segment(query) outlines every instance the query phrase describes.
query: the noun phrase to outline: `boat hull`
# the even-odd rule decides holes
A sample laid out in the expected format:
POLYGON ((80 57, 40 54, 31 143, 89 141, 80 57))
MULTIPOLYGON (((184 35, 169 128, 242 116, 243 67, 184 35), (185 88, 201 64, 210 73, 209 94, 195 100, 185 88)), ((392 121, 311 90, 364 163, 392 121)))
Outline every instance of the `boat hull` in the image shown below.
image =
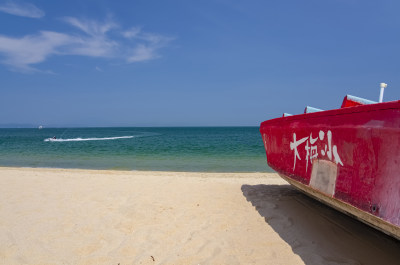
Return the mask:
POLYGON ((265 146, 268 164, 291 184, 307 194, 372 226, 379 229, 388 234, 400 239, 400 119, 400 101, 367 105, 279 118, 266 121, 261 124, 260 130, 265 146))

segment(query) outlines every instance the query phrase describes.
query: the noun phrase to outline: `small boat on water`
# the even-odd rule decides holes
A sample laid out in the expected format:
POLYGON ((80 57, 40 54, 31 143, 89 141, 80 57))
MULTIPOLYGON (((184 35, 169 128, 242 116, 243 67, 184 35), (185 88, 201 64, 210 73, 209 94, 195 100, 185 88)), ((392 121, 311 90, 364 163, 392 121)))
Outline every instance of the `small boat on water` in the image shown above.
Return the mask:
POLYGON ((400 101, 382 102, 383 89, 387 84, 381 83, 380 103, 348 95, 344 98, 341 108, 325 111, 313 108, 307 107, 304 114, 296 115, 285 114, 281 117, 261 122, 260 129, 266 152, 268 164, 292 185, 312 197, 368 224, 400 240, 400 101))

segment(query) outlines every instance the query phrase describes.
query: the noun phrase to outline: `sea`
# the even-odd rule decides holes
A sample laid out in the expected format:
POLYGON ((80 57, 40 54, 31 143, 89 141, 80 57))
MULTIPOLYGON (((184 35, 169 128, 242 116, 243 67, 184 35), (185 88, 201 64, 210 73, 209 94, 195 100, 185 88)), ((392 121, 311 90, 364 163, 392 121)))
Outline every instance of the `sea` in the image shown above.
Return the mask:
POLYGON ((272 169, 268 167, 263 144, 258 127, 148 127, 144 128, 134 127, 109 127, 105 128, 34 128, 0 129, 0 166, 21 167, 75 168, 86 169, 129 170, 163 171, 214 172, 272 172, 272 169))

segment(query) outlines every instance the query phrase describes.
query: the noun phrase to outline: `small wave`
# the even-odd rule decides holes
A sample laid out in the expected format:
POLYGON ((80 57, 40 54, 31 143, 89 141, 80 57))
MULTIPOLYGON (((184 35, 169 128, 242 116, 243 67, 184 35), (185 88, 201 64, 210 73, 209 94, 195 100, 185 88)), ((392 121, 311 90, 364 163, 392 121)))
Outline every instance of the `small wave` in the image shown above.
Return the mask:
POLYGON ((118 137, 112 137, 94 138, 77 138, 65 139, 59 138, 61 139, 57 139, 49 138, 43 140, 46 142, 68 142, 85 141, 96 141, 109 140, 124 139, 128 139, 136 137, 134 136, 120 136, 118 137))

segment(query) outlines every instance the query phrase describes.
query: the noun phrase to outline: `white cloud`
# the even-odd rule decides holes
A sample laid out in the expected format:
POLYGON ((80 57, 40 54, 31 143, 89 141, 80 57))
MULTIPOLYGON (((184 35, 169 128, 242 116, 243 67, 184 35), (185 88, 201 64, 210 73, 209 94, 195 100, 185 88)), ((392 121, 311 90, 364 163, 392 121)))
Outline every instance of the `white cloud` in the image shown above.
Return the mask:
POLYGON ((123 32, 119 31, 121 36, 126 38, 118 38, 116 34, 107 34, 120 28, 114 21, 99 22, 92 20, 80 19, 72 17, 67 17, 62 20, 79 30, 77 32, 69 33, 63 33, 47 31, 42 31, 36 34, 24 36, 19 38, 4 36, 0 35, 0 54, 3 58, 0 62, 16 70, 24 72, 34 72, 38 70, 32 66, 43 62, 51 56, 74 55, 103 58, 124 60, 128 63, 141 62, 151 60, 160 57, 157 53, 158 50, 166 45, 172 39, 161 35, 143 32, 140 28, 132 28, 128 31, 123 32), (114 35, 113 39, 108 35, 114 35))
POLYGON ((137 62, 146 61, 154 59, 158 57, 155 53, 155 49, 149 46, 146 46, 141 44, 139 45, 133 49, 130 55, 127 59, 128 62, 130 63, 137 62))
POLYGON ((4 54, 5 59, 1 62, 12 67, 12 68, 26 72, 30 72, 36 70, 29 65, 42 62, 51 55, 58 53, 58 47, 72 43, 70 36, 60 33, 43 31, 36 35, 29 35, 22 38, 12 38, 0 35, 0 53, 4 54))
POLYGON ((86 56, 95 57, 116 57, 116 50, 118 43, 114 41, 102 38, 93 38, 77 37, 73 37, 74 41, 72 45, 68 46, 64 53, 69 54, 86 56))
POLYGON ((34 5, 29 3, 23 2, 11 1, 9 1, 5 3, 0 5, 0 11, 10 14, 24 17, 35 18, 40 18, 44 16, 45 12, 38 8, 34 5))
POLYGON ((82 35, 76 38, 75 46, 70 47, 69 52, 73 54, 78 55, 97 57, 112 57, 116 55, 116 48, 118 47, 118 43, 107 36, 107 32, 113 29, 118 28, 118 25, 112 21, 108 21, 103 23, 97 21, 84 19, 79 19, 72 17, 67 17, 62 19, 69 24, 86 33, 86 35, 82 35))
POLYGON ((123 32, 122 35, 126 38, 130 39, 135 37, 141 32, 141 28, 139 27, 132 27, 131 29, 123 32))
POLYGON ((104 23, 100 23, 96 21, 92 20, 73 18, 75 17, 65 17, 63 20, 69 24, 81 30, 89 35, 94 36, 103 36, 109 31, 114 28, 118 28, 118 25, 112 21, 108 21, 104 23))
POLYGON ((159 49, 163 47, 169 43, 174 38, 167 37, 157 34, 142 32, 141 28, 137 27, 133 27, 131 30, 123 32, 123 36, 134 41, 138 43, 135 47, 131 49, 131 51, 128 55, 127 62, 131 63, 151 60, 160 57, 156 52, 159 49))
POLYGON ((148 33, 144 33, 140 35, 139 34, 138 38, 151 43, 154 45, 163 43, 164 42, 168 42, 170 39, 163 36, 156 34, 148 33))

